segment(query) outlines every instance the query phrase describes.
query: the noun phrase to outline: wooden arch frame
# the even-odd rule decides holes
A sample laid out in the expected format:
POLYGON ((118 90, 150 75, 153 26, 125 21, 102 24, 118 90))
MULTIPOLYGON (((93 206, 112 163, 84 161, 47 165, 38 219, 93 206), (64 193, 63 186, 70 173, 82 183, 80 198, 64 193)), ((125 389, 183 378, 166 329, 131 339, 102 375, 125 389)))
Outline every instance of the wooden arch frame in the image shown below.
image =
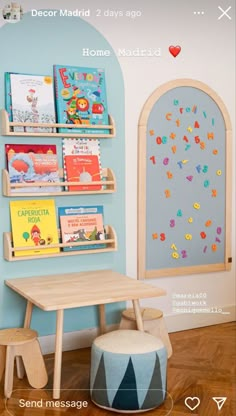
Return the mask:
POLYGON ((231 254, 232 213, 232 128, 229 113, 224 103, 214 90, 207 85, 199 81, 191 79, 177 79, 163 84, 152 93, 145 103, 141 112, 138 125, 138 225, 137 223, 138 233, 137 262, 137 273, 139 279, 173 276, 191 274, 219 271, 230 270, 232 261, 231 254), (163 94, 177 87, 192 87, 200 90, 209 95, 216 104, 221 112, 225 123, 225 137, 226 147, 225 151, 226 158, 225 162, 226 164, 225 205, 225 250, 224 263, 197 265, 175 268, 169 268, 158 270, 146 270, 146 246, 145 242, 146 236, 146 154, 147 124, 150 113, 155 103, 163 94))

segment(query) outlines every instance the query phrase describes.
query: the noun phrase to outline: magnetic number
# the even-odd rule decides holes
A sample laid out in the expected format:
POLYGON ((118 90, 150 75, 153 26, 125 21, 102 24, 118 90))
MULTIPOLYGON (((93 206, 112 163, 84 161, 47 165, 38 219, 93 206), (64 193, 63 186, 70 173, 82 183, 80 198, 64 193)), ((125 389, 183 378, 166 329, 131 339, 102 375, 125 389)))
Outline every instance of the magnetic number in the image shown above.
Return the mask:
POLYGON ((176 220, 172 219, 170 221, 170 227, 173 227, 171 228, 175 227, 175 221, 176 220))
POLYGON ((165 233, 161 233, 160 235, 160 239, 161 241, 165 241, 166 238, 165 233))
POLYGON ((177 252, 173 252, 172 254, 172 258, 177 259, 179 258, 179 254, 177 252))

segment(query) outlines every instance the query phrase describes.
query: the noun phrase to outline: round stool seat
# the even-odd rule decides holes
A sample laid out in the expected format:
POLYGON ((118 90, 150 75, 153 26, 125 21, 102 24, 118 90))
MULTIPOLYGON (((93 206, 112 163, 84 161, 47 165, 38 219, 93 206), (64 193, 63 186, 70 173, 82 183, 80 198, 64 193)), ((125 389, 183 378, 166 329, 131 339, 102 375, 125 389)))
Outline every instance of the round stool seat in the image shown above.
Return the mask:
MULTIPOLYGON (((143 321, 159 319, 163 317, 163 313, 161 310, 152 308, 141 308, 141 313, 143 321)), ((127 309, 122 312, 122 316, 130 320, 135 321, 136 321, 136 319, 134 311, 132 308, 128 308, 130 309, 127 309)))
POLYGON ((158 338, 144 332, 135 330, 116 330, 101 336, 95 339, 92 346, 90 385, 90 392, 92 401, 97 405, 102 408, 118 412, 127 412, 134 413, 143 412, 157 407, 165 400, 166 388, 167 351, 162 341, 158 338))
POLYGON ((38 333, 34 330, 26 328, 8 328, 10 329, 6 329, 0 330, 0 345, 6 345, 4 346, 11 345, 18 345, 33 341, 33 340, 37 339, 38 333))
MULTIPOLYGON (((162 311, 158 309, 152 308, 141 308, 141 313, 143 321, 144 326, 144 330, 150 334, 159 338, 162 340, 167 349, 168 357, 169 359, 172 354, 172 348, 167 328, 166 327, 165 322, 162 311)), ((133 308, 128 308, 122 312, 121 321, 119 327, 121 329, 137 329, 136 320, 135 314, 133 308)))

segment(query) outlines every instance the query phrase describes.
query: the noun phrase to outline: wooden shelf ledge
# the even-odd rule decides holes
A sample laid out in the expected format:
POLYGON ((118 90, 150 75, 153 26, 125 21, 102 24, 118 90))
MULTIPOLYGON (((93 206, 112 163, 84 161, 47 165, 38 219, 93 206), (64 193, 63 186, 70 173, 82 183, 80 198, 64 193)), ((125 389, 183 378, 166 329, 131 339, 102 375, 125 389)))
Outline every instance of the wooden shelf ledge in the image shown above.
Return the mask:
MULTIPOLYGON (((108 224, 105 228, 106 240, 99 240, 82 242, 68 243, 64 243, 52 244, 43 246, 39 246, 39 250, 45 250, 51 248, 59 248, 61 252, 55 253, 49 253, 32 255, 16 256, 15 257, 15 253, 23 250, 26 251, 35 250, 37 246, 20 247, 14 248, 13 245, 12 232, 4 232, 3 235, 4 259, 8 261, 12 261, 29 260, 46 258, 57 257, 61 257, 78 255, 87 254, 96 254, 108 252, 117 251, 117 238, 116 233, 113 227, 108 224), (63 251, 63 248, 68 247, 68 248, 73 247, 89 246, 90 245, 98 245, 98 249, 89 249, 79 250, 63 251), (106 244, 106 248, 99 248, 99 245, 103 245, 106 244)), ((61 234, 60 230, 58 230, 59 241, 60 240, 61 234)))
POLYGON ((46 123, 20 122, 10 122, 7 111, 3 108, 1 111, 1 134, 4 136, 37 137, 50 137, 55 138, 59 137, 80 138, 114 138, 116 134, 116 130, 115 123, 113 117, 109 114, 109 124, 105 125, 75 124, 46 123), (15 127, 23 127, 48 128, 53 130, 57 130, 56 132, 25 132, 13 131, 15 127), (97 130, 103 130, 101 129, 109 130, 109 133, 78 133, 72 131, 78 128, 88 130, 92 129, 97 130), (61 132, 57 131, 62 128, 65 129, 70 129, 70 131, 61 132))
POLYGON ((112 193, 116 192, 116 179, 113 171, 109 168, 102 168, 102 176, 103 180, 99 181, 85 182, 73 182, 63 181, 64 176, 63 169, 60 169, 60 177, 62 180, 58 182, 44 182, 22 183, 10 183, 9 172, 5 169, 2 170, 2 191, 4 196, 11 197, 52 196, 62 196, 88 194, 101 194, 112 193), (99 190, 84 190, 70 191, 66 190, 66 186, 75 186, 81 185, 91 187, 94 185, 100 185, 103 187, 99 190), (56 187, 57 186, 61 187, 61 191, 44 192, 43 188, 56 187), (39 192, 30 192, 30 188, 38 187, 42 188, 39 192), (29 188, 29 192, 21 192, 21 188, 29 188))

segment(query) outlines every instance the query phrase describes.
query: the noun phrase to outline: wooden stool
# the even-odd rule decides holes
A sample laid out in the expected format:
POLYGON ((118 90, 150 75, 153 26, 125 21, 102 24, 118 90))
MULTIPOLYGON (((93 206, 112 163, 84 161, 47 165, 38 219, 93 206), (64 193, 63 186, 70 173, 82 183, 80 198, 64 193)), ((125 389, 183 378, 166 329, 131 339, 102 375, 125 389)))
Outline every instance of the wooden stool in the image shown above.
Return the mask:
MULTIPOLYGON (((144 324, 144 330, 149 333, 157 337, 160 337, 167 349, 168 359, 172 354, 172 348, 167 330, 163 316, 163 312, 160 310, 152 308, 141 308, 141 312, 144 324)), ((121 320, 119 328, 122 329, 137 329, 135 316, 133 308, 130 308, 123 311, 121 320)))
POLYGON ((30 385, 35 388, 43 388, 47 383, 48 377, 43 357, 37 337, 38 335, 36 331, 25 328, 14 328, 8 329, 0 330, 0 382, 5 368, 4 394, 6 398, 10 398, 12 393, 14 368, 14 361, 15 357, 22 357, 25 371, 30 385))

